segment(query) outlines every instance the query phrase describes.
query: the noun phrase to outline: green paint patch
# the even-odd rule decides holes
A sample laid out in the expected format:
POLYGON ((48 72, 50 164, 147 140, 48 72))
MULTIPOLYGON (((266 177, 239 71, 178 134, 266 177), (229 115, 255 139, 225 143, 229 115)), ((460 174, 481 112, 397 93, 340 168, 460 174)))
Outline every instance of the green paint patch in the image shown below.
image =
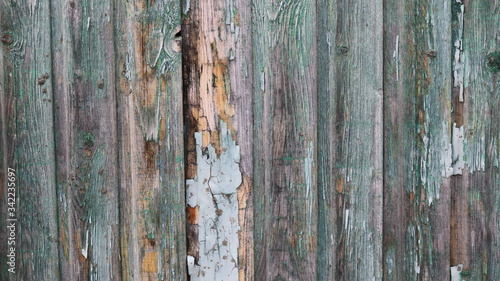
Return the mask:
POLYGON ((500 71, 500 51, 495 51, 488 54, 487 58, 487 62, 488 70, 494 73, 496 73, 500 71))
POLYGON ((81 132, 80 135, 80 147, 88 149, 94 146, 95 137, 90 133, 86 132, 81 132))
POLYGON ((461 271, 460 273, 461 277, 469 277, 471 276, 471 272, 469 271, 461 271))

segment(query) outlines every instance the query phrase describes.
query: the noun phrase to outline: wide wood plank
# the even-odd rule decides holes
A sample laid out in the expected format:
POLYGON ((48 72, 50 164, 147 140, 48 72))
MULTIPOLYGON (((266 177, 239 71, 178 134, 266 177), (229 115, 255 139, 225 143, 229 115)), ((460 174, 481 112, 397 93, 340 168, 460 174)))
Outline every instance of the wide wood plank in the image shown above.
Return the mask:
POLYGON ((119 253, 118 180, 116 113, 115 60, 113 28, 113 1, 85 1, 66 2, 54 1, 52 5, 53 49, 55 81, 55 100, 57 168, 61 273, 62 280, 121 280, 119 253))
POLYGON ((317 149, 316 122, 317 118, 316 47, 316 0, 296 0, 284 2, 256 0, 253 4, 252 18, 253 36, 254 133, 254 189, 255 227, 254 231, 255 249, 255 280, 316 280, 317 238, 317 149))
POLYGON ((319 218, 318 239, 319 243, 318 268, 318 279, 323 280, 379 280, 382 275, 382 159, 382 119, 383 115, 382 54, 382 1, 318 1, 318 6, 326 7, 318 13, 318 87, 319 91, 318 114, 318 146, 319 218))
POLYGON ((450 201, 450 179, 455 173, 452 161, 451 84, 451 2, 425 0, 421 1, 386 1, 384 7, 384 89, 385 93, 384 106, 384 250, 384 280, 448 280, 450 275, 449 257, 450 201))
POLYGON ((184 160, 183 141, 180 24, 180 1, 163 0, 159 1, 140 1, 116 1, 115 6, 115 31, 117 55, 116 59, 117 67, 116 71, 118 95, 118 139, 120 171, 120 222, 122 274, 123 280, 186 280, 186 249, 184 203, 184 160))
POLYGON ((191 280, 253 280, 252 199, 252 74, 250 19, 250 0, 238 0, 236 1, 190 1, 183 9, 183 51, 187 168, 186 173, 188 222, 188 269, 191 280))
MULTIPOLYGON (((15 274, 9 274, 10 280, 59 280, 59 268, 55 173, 56 169, 53 128, 53 82, 51 49, 50 18, 51 14, 49 0, 39 1, 0 1, 1 71, 0 85, 2 121, 1 154, 4 158, 2 160, 2 202, 6 203, 7 189, 7 172, 9 167, 16 170, 17 199, 15 204, 16 232, 15 248, 16 260, 15 274)), ((2 251, 2 277, 5 277, 6 252, 2 251)), ((2 234, 6 230, 5 225, 7 217, 2 215, 2 234)), ((8 205, 2 204, 3 215, 8 205)))
POLYGON ((500 58, 498 33, 500 12, 497 1, 456 1, 453 5, 454 32, 453 73, 454 84, 453 101, 455 130, 459 133, 459 138, 455 141, 460 162, 463 168, 463 175, 453 180, 452 193, 451 242, 450 264, 463 280, 498 280, 500 276, 500 232, 499 228, 500 222, 498 215, 500 206, 499 133, 500 115, 497 111, 500 99, 498 81, 500 66, 500 58))

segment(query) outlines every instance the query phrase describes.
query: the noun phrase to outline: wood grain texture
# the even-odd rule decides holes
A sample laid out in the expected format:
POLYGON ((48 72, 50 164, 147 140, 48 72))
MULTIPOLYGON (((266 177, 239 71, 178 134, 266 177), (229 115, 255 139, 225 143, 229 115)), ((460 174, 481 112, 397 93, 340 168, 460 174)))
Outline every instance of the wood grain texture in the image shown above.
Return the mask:
POLYGON ((382 165, 383 161, 382 138, 383 97, 382 20, 382 1, 319 1, 317 6, 328 7, 319 11, 318 18, 318 87, 319 91, 318 114, 318 179, 319 185, 318 276, 319 280, 380 280, 382 276, 382 165))
MULTIPOLYGON (((2 0, 0 4, 0 32, 2 40, 1 102, 2 110, 2 152, 4 156, 2 170, 4 174, 9 166, 17 171, 17 200, 16 274, 9 274, 10 280, 59 280, 59 268, 55 173, 55 158, 53 128, 53 85, 50 22, 50 4, 48 0, 15 2, 2 0)), ((5 257, 7 253, 2 252, 2 264, 5 257)), ((7 219, 2 215, 2 220, 7 219)), ((7 207, 3 204, 2 209, 7 207)))
POLYGON ((253 225, 252 210, 252 74, 250 20, 250 1, 185 1, 183 31, 184 80, 187 166, 186 174, 188 222, 188 269, 191 280, 252 280, 253 245, 252 234, 253 225))
POLYGON ((186 252, 184 202, 184 168, 182 106, 182 94, 180 40, 180 2, 165 0, 163 1, 116 1, 115 27, 117 56, 118 120, 120 176, 120 204, 121 268, 123 280, 186 280, 186 252))
POLYGON ((254 231, 255 249, 255 280, 314 280, 316 276, 317 236, 317 185, 316 174, 317 164, 316 107, 317 103, 316 34, 316 1, 298 0, 281 2, 255 0, 252 12, 253 40, 254 140, 254 204, 255 227, 254 231))
POLYGON ((17 274, 7 274, 8 232, 0 231, 0 280, 479 280, 500 280, 500 116, 498 112, 500 71, 500 0, 469 1, 461 0, 285 0, 68 0, 0 0, 0 228, 7 229, 8 167, 17 169, 17 274))
POLYGON ((52 5, 52 15, 53 36, 52 45, 55 77, 54 86, 56 129, 57 174, 61 276, 62 280, 121 280, 119 253, 118 181, 116 113, 115 61, 112 1, 86 1, 62 2, 54 1, 52 5))
POLYGON ((385 93, 384 106, 384 249, 384 280, 448 280, 450 276, 449 256, 450 202, 450 178, 453 174, 451 135, 452 128, 451 117, 451 62, 450 57, 452 53, 451 34, 451 6, 450 2, 430 1, 386 1, 384 7, 385 20, 384 25, 384 89, 385 93))
POLYGON ((454 43, 456 47, 454 62, 454 120, 458 127, 463 126, 464 136, 461 144, 464 148, 465 169, 462 176, 454 179, 452 190, 451 243, 450 266, 461 266, 461 280, 496 280, 500 278, 499 234, 499 174, 499 115, 497 111, 499 102, 498 75, 500 61, 498 56, 499 46, 498 36, 499 14, 498 1, 456 1, 452 15, 455 21, 454 43))

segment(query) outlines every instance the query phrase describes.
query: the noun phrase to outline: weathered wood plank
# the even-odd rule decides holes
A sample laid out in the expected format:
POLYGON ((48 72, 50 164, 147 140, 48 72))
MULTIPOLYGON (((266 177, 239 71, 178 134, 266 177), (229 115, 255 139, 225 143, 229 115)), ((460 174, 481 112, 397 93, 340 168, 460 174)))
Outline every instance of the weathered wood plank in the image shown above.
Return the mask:
POLYGON ((500 113, 498 115, 499 93, 498 82, 500 66, 500 52, 498 34, 500 12, 497 1, 456 1, 452 11, 455 22, 453 63, 454 93, 454 109, 453 116, 456 127, 463 137, 456 140, 456 147, 461 149, 457 156, 463 157, 461 162, 464 167, 463 176, 454 179, 452 190, 453 202, 452 200, 451 249, 450 259, 451 266, 456 268, 463 280, 498 280, 500 276, 500 250, 498 242, 500 238, 500 221, 498 215, 500 204, 499 136, 500 113))
POLYGON ((319 214, 319 234, 318 279, 323 280, 381 280, 382 272, 382 161, 383 74, 382 63, 382 1, 318 1, 318 6, 325 7, 318 12, 318 79, 319 83, 318 122, 318 148, 319 214))
MULTIPOLYGON (((50 35, 50 4, 48 0, 19 2, 3 0, 0 4, 0 32, 2 48, 1 94, 2 120, 2 152, 3 158, 2 173, 9 167, 14 168, 17 174, 16 237, 16 274, 9 276, 10 280, 59 280, 59 269, 55 174, 55 159, 53 129, 52 72, 50 35)), ((7 180, 2 177, 3 186, 7 180)), ((4 252, 2 252, 2 264, 4 260, 4 252)), ((7 192, 4 185, 3 192, 7 192)), ((7 219, 2 215, 2 220, 7 219)))
POLYGON ((180 41, 180 1, 163 0, 161 1, 117 1, 115 18, 116 32, 118 96, 118 123, 120 175, 120 213, 122 276, 124 280, 186 280, 186 269, 184 197, 184 163, 182 109, 182 91, 180 41))
POLYGON ((121 280, 119 252, 118 186, 116 111, 115 62, 113 18, 113 2, 87 0, 68 2, 52 1, 52 44, 55 79, 54 91, 56 126, 57 182, 58 189, 61 274, 62 280, 121 280))
POLYGON ((191 280, 252 280, 253 273, 252 206, 252 74, 250 19, 250 0, 237 0, 235 1, 195 1, 185 2, 184 10, 183 35, 184 80, 187 166, 186 174, 187 182, 187 197, 189 222, 188 229, 188 267, 191 280))
POLYGON ((254 128, 254 205, 255 227, 254 231, 255 249, 255 280, 316 280, 317 236, 317 191, 316 170, 317 164, 316 107, 317 103, 316 62, 316 0, 296 0, 283 2, 256 0, 253 4, 252 18, 253 34, 254 128))
POLYGON ((385 17, 384 26, 384 89, 385 93, 384 110, 384 250, 384 280, 448 280, 450 276, 449 264, 450 194, 450 177, 455 173, 452 161, 451 129, 451 79, 450 75, 452 46, 451 39, 451 2, 426 0, 422 1, 385 1, 384 12, 385 17))

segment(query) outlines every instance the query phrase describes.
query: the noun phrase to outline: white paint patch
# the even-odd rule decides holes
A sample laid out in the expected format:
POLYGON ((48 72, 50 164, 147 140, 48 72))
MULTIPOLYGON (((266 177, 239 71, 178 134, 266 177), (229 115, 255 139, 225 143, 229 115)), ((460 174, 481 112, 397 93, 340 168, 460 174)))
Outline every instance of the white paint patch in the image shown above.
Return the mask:
POLYGON ((237 188, 242 184, 242 177, 239 166, 240 158, 240 148, 234 142, 225 122, 220 121, 220 144, 222 152, 219 157, 211 143, 207 146, 206 151, 202 151, 202 132, 195 132, 197 160, 197 173, 195 179, 187 179, 187 203, 192 207, 198 206, 198 222, 199 232, 198 237, 200 257, 196 264, 193 257, 188 257, 188 266, 191 280, 238 280, 238 255, 237 251, 239 246, 238 235, 239 230, 237 188))
POLYGON ((85 244, 85 248, 83 248, 82 247, 81 252, 85 259, 87 259, 88 255, 88 236, 89 232, 87 228, 86 235, 85 244))
POLYGON ((395 48, 393 54, 393 58, 396 62, 396 77, 398 82, 399 80, 399 35, 396 36, 395 44, 395 48))
POLYGON ((464 69, 462 41, 463 36, 464 10, 464 6, 461 0, 456 0, 456 2, 462 4, 460 10, 461 11, 457 14, 458 20, 458 34, 454 44, 455 48, 454 63, 453 68, 454 66, 454 87, 459 87, 459 101, 464 103, 464 69))
POLYGON ((183 14, 186 15, 187 15, 188 11, 189 13, 190 7, 190 0, 184 0, 183 3, 183 14))
POLYGON ((346 216, 345 214, 345 229, 347 229, 348 225, 349 213, 349 209, 346 209, 345 212, 346 216))
MULTIPOLYGON (((304 160, 304 172, 306 188, 306 194, 307 204, 309 204, 309 221, 312 221, 313 208, 312 210, 313 204, 309 201, 312 200, 311 189, 313 183, 312 179, 314 162, 314 145, 312 141, 309 144, 308 155, 304 160)), ((309 235, 313 235, 312 231, 311 230, 311 225, 310 223, 308 227, 309 235)))
POLYGON ((452 162, 453 156, 453 148, 452 144, 449 144, 447 149, 444 151, 444 155, 445 167, 442 172, 442 176, 448 178, 452 175, 454 174, 453 161, 452 162))
POLYGON ((451 267, 450 269, 451 281, 461 281, 461 272, 463 268, 463 266, 464 265, 460 264, 459 265, 451 267))
POLYGON ((464 129, 462 125, 459 129, 457 127, 455 122, 453 127, 452 144, 452 152, 453 150, 452 159, 453 175, 462 175, 462 171, 464 167, 464 129))

